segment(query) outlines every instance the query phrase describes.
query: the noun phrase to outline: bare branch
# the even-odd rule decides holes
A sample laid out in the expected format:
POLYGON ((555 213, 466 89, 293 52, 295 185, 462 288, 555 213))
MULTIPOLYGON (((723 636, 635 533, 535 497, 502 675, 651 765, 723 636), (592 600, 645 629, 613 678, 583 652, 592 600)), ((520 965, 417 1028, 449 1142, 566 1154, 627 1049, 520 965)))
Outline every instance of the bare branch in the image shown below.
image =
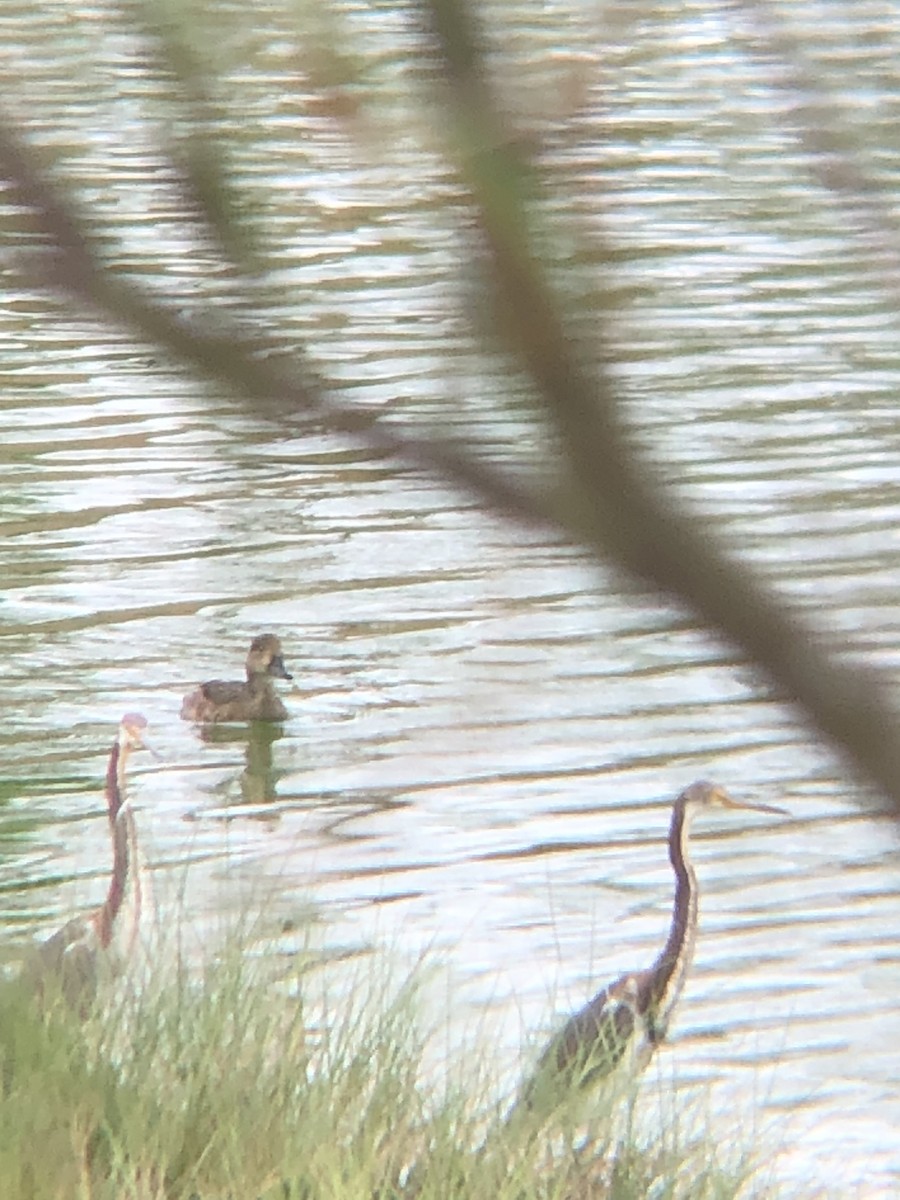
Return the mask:
POLYGON ((36 166, 32 156, 7 123, 0 122, 0 174, 14 190, 20 203, 28 209, 53 253, 52 267, 43 271, 45 282, 94 307, 103 319, 119 321, 233 391, 253 400, 261 414, 281 422, 306 412, 319 412, 335 431, 349 434, 375 449, 404 458, 412 464, 438 473, 499 511, 531 523, 566 531, 562 499, 529 486, 525 480, 484 464, 464 450, 408 434, 359 405, 340 399, 293 358, 288 371, 259 356, 259 342, 225 311, 216 311, 213 331, 159 303, 135 285, 115 278, 102 264, 87 229, 70 204, 36 166))
POLYGON ((591 370, 567 331, 545 275, 522 234, 529 225, 523 177, 509 148, 498 144, 486 76, 472 12, 464 0, 427 0, 435 41, 445 61, 455 103, 461 166, 472 192, 492 258, 506 324, 516 331, 520 355, 560 432, 579 487, 578 519, 569 527, 600 555, 611 554, 646 583, 683 599, 766 669, 790 698, 801 704, 820 730, 848 752, 859 767, 880 785, 900 813, 900 716, 882 676, 874 668, 849 661, 813 622, 767 588, 754 572, 730 556, 707 525, 688 514, 669 491, 653 479, 626 441, 614 387, 601 365, 591 370))

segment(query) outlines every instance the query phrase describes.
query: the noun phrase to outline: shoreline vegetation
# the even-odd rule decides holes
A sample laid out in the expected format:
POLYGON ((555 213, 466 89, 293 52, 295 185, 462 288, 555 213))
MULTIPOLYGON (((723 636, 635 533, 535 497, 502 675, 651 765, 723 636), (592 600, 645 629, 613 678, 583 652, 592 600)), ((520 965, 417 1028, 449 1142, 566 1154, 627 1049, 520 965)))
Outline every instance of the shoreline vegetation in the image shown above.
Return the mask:
POLYGON ((133 972, 107 982, 86 1020, 46 988, 39 998, 19 979, 0 987, 0 1172, 5 1200, 295 1200, 320 1197, 381 1200, 519 1200, 592 1197, 729 1198, 771 1194, 755 1173, 761 1147, 743 1149, 733 1114, 700 1114, 644 1093, 618 1099, 604 1117, 601 1097, 573 1097, 545 1123, 506 1125, 507 1103, 484 1055, 446 1049, 446 1033, 423 1034, 423 985, 432 966, 426 961, 400 975, 369 955, 354 964, 352 981, 326 982, 329 968, 313 953, 295 955, 287 975, 273 979, 273 955, 250 953, 244 936, 233 934, 208 965, 198 968, 157 946, 152 961, 171 963, 166 978, 133 972), (434 1071, 435 1044, 454 1061, 440 1073, 434 1071), (640 1122, 631 1121, 637 1102, 647 1106, 640 1122))

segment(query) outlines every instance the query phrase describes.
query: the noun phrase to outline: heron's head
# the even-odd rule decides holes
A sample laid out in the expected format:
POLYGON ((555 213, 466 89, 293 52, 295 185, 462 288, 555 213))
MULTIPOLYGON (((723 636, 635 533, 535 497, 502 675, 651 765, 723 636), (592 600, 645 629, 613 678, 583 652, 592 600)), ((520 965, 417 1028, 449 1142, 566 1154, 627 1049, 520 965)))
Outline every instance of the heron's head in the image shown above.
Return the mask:
POLYGON ((151 749, 146 739, 146 732, 148 725, 147 719, 141 713, 132 712, 124 714, 119 727, 119 746, 122 751, 130 751, 142 749, 151 749))
POLYGON ((146 733, 148 722, 142 714, 131 712, 125 714, 120 722, 117 739, 112 748, 108 762, 106 780, 106 792, 108 809, 110 820, 114 823, 125 805, 124 791, 126 766, 132 751, 142 749, 150 751, 154 757, 160 757, 147 740, 146 733))
POLYGON ((246 667, 248 677, 266 674, 273 677, 290 680, 294 677, 287 671, 283 658, 281 644, 278 637, 273 634, 263 634, 256 637, 251 644, 247 659, 246 667))
POLYGON ((757 811, 772 814, 788 815, 784 809, 770 805, 735 800, 721 785, 705 780, 693 782, 682 794, 681 799, 686 814, 693 815, 704 809, 717 809, 757 811))

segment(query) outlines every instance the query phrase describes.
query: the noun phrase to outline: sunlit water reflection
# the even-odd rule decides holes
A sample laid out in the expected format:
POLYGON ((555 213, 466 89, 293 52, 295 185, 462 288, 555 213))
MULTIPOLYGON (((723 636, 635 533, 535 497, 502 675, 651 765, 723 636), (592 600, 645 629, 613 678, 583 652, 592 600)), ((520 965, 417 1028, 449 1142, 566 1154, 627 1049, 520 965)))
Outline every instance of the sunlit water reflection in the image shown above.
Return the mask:
MULTIPOLYGON (((148 715, 163 760, 136 764, 133 793, 165 920, 177 895, 200 938, 260 905, 276 930, 317 911, 325 950, 362 953, 381 946, 412 961, 423 948, 448 964, 458 1037, 482 1028, 506 1067, 606 979, 652 960, 666 931, 672 884, 664 846, 671 798, 696 776, 713 776, 746 798, 786 805, 790 818, 720 817, 698 822, 694 848, 704 897, 696 965, 650 1087, 700 1087, 715 1112, 757 1112, 777 1149, 776 1174, 807 1194, 889 1195, 898 1180, 897 846, 891 825, 857 815, 854 784, 747 665, 674 607, 648 598, 571 550, 478 511, 467 497, 327 431, 313 418, 271 424, 184 382, 177 369, 118 335, 62 312, 20 283, 3 310, 2 492, 4 824, 0 839, 10 954, 103 890, 102 758, 120 713, 138 707, 148 715), (277 629, 298 682, 286 695, 292 719, 263 738, 228 729, 206 738, 177 719, 181 696, 198 679, 240 671, 250 635, 277 629)), ((624 66, 635 90, 604 91, 549 143, 546 161, 564 171, 588 217, 601 203, 620 252, 622 379, 646 451, 783 590, 820 611, 853 646, 893 668, 900 654, 896 601, 898 491, 897 356, 892 314, 835 233, 833 210, 813 188, 796 204, 798 165, 777 136, 739 126, 740 88, 720 115, 727 161, 712 157, 698 77, 718 95, 724 66, 758 84, 756 70, 697 17, 674 42, 647 46, 624 66), (769 209, 756 209, 761 162, 769 209)), ((250 74, 273 159, 244 165, 255 189, 272 189, 269 231, 282 299, 270 317, 361 403, 473 434, 506 458, 536 456, 535 429, 500 366, 478 357, 461 311, 470 287, 451 282, 459 235, 444 206, 454 190, 432 163, 410 175, 414 139, 367 167, 333 123, 305 118, 298 96, 266 127, 271 78, 250 74)), ((220 285, 176 232, 182 217, 149 165, 140 76, 123 75, 133 45, 109 47, 115 69, 107 103, 132 106, 141 132, 126 155, 119 130, 70 100, 52 59, 18 86, 43 89, 32 125, 40 140, 72 145, 82 170, 121 173, 99 200, 131 266, 141 273, 164 267, 186 297, 220 285), (133 178, 160 219, 139 226, 123 188, 133 178)), ((398 27, 368 30, 376 58, 398 27)), ((776 116, 785 100, 771 91, 758 104, 776 116)))

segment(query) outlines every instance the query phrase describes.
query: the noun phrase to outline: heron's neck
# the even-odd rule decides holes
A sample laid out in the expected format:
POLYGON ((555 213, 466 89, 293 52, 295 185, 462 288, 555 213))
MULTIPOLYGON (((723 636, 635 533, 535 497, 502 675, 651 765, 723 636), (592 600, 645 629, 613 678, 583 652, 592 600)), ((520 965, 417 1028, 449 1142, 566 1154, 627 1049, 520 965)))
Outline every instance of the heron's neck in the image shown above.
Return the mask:
POLYGON ((111 823, 115 822, 121 803, 124 766, 121 743, 117 740, 112 747, 109 757, 105 785, 109 818, 111 823))
POLYGON ((126 814, 123 814, 113 822, 113 868, 106 898, 97 915, 97 925, 99 940, 102 947, 107 948, 111 941, 114 924, 125 897, 125 888, 129 866, 129 835, 128 822, 124 819, 126 814))
POLYGON ((112 834, 113 856, 113 867, 106 898, 97 915, 97 928, 100 944, 105 948, 110 944, 114 922, 124 900, 129 864, 129 847, 128 824, 122 817, 122 809, 124 801, 125 769, 128 754, 117 740, 111 751, 106 780, 108 811, 112 834))
POLYGON ((665 1023, 681 992, 693 956, 698 912, 698 892, 696 874, 687 854, 687 845, 690 823, 690 813, 681 799, 674 806, 670 831, 670 859, 676 879, 673 915, 667 941, 653 968, 652 1002, 660 1020, 665 1023))

